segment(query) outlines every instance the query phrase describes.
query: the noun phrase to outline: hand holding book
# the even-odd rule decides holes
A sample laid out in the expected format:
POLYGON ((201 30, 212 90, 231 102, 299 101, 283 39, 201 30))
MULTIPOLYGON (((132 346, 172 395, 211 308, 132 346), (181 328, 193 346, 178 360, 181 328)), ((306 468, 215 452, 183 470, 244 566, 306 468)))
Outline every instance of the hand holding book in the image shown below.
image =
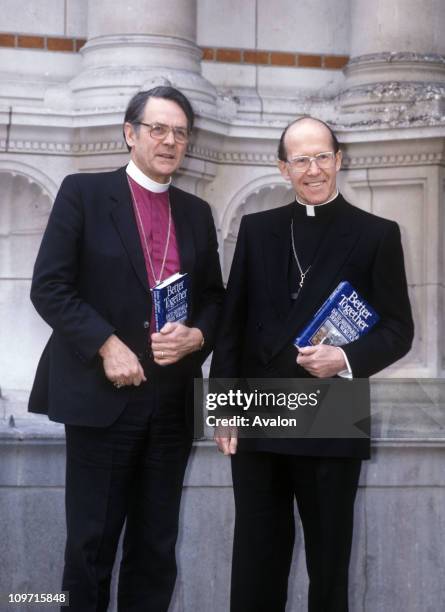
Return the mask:
POLYGON ((348 281, 342 281, 317 311, 312 319, 294 341, 294 345, 300 350, 296 362, 314 376, 323 378, 337 375, 351 377, 352 373, 344 352, 339 348, 359 338, 368 332, 379 321, 379 315, 358 293, 348 281))
POLYGON ((179 322, 167 322, 160 331, 152 334, 151 338, 154 361, 160 365, 170 365, 177 362, 187 355, 198 350, 202 347, 204 338, 201 330, 195 327, 188 327, 179 322))
POLYGON ((296 361, 301 366, 310 374, 318 378, 328 378, 337 375, 346 369, 346 365, 343 353, 339 348, 331 345, 326 345, 321 343, 315 346, 300 347, 296 361))

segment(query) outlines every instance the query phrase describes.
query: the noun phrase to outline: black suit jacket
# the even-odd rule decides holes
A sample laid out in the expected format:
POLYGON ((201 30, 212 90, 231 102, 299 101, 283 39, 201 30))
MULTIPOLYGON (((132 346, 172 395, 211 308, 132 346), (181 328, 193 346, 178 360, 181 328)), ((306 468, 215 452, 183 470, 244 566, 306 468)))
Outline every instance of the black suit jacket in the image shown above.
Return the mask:
MULTIPOLYGON (((143 254, 132 205, 125 167, 113 172, 70 175, 64 179, 54 204, 36 261, 31 290, 31 299, 38 312, 54 330, 40 360, 30 397, 29 410, 48 414, 52 420, 75 425, 108 426, 118 417, 134 390, 134 386, 117 389, 106 379, 98 350, 113 332, 142 360, 149 361, 148 338, 152 304, 143 254)), ((173 365, 158 369, 160 374, 187 379, 192 387, 193 377, 201 376, 201 365, 211 349, 223 294, 215 228, 209 205, 198 198, 175 187, 170 187, 169 194, 179 250, 182 271, 191 274, 191 291, 188 324, 200 328, 205 338, 204 348, 173 365)))
MULTIPOLYGON (((303 287, 294 303, 290 307, 288 275, 290 244, 290 225, 295 202, 283 207, 245 216, 241 223, 227 290, 220 331, 212 360, 211 377, 227 378, 248 377, 256 378, 309 377, 308 373, 296 363, 297 351, 292 342, 340 281, 347 280, 376 309, 381 318, 376 327, 360 339, 343 347, 350 363, 355 378, 369 377, 402 357, 410 348, 413 335, 413 324, 408 296, 399 228, 396 223, 365 212, 349 204, 340 195, 336 205, 338 210, 324 237, 303 287)), ((365 440, 275 440, 241 440, 241 447, 312 455, 369 456, 369 442, 365 440)))

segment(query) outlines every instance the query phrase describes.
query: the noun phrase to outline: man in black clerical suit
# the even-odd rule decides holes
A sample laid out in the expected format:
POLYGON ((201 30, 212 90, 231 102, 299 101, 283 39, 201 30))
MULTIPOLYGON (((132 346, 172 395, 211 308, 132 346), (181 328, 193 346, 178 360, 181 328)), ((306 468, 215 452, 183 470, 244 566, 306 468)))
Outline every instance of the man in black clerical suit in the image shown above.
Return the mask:
MULTIPOLYGON (((336 136, 325 123, 312 118, 302 118, 290 124, 282 134, 279 147, 279 167, 283 177, 292 183, 297 200, 286 206, 245 216, 241 223, 227 290, 220 331, 214 352, 211 374, 214 378, 350 377, 368 377, 401 358, 411 347, 413 329, 399 229, 396 223, 370 214, 350 205, 338 192, 335 180, 342 161, 336 136), (380 321, 368 334, 342 348, 324 345, 295 349, 293 340, 339 283, 346 279, 380 315, 380 321)), ((217 432, 215 438, 220 450, 231 457, 236 511, 231 596, 231 612, 281 612, 285 610, 288 578, 294 542, 294 498, 297 504, 304 532, 307 567, 310 581, 308 608, 310 612, 346 612, 348 608, 348 574, 353 528, 353 510, 362 460, 369 457, 369 439, 241 439, 238 446, 236 433, 217 432)))
POLYGON ((183 477, 191 445, 191 414, 194 377, 201 376, 201 364, 211 350, 223 292, 214 223, 208 204, 191 194, 170 185, 172 175, 183 160, 194 119, 193 109, 184 94, 171 87, 159 87, 134 95, 126 110, 124 132, 131 159, 129 165, 113 172, 66 176, 58 193, 35 265, 31 294, 36 309, 53 331, 39 363, 29 405, 30 411, 47 413, 52 420, 65 423, 67 450, 66 496, 67 538, 62 589, 69 591, 72 612, 104 612, 108 609, 110 580, 120 533, 126 519, 118 592, 119 612, 167 612, 176 577, 175 549, 183 477), (187 322, 166 324, 158 334, 154 329, 150 286, 178 271, 191 275, 187 322))

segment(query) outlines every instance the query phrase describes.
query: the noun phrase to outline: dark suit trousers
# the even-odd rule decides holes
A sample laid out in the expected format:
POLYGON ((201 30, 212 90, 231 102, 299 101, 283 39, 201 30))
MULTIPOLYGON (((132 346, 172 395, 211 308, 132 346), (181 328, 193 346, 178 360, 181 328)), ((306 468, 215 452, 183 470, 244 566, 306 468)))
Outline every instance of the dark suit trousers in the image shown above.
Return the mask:
POLYGON ((111 575, 119 538, 125 519, 126 523, 118 590, 118 611, 123 612, 167 612, 176 577, 175 545, 177 537, 180 500, 184 473, 191 445, 191 439, 185 426, 184 405, 184 389, 170 380, 169 384, 147 384, 136 392, 135 396, 115 423, 107 428, 66 426, 67 459, 66 494, 67 538, 63 584, 63 589, 70 591, 70 612, 105 612, 108 608, 111 575))
POLYGON ((236 511, 232 574, 231 599, 231 612, 285 612, 288 579, 292 557, 295 533, 294 522, 294 499, 296 500, 303 528, 309 584, 308 612, 348 612, 348 572, 352 540, 354 502, 358 485, 361 463, 359 459, 303 457, 262 452, 240 452, 231 458, 236 511))

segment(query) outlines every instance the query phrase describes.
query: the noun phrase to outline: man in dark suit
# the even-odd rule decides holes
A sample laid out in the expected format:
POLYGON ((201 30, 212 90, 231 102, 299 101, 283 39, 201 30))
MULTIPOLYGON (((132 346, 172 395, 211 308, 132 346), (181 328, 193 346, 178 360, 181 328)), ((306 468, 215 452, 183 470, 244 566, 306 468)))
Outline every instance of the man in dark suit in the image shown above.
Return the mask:
POLYGON ((190 415, 194 377, 201 377, 201 365, 211 349, 223 294, 215 230, 210 207, 199 198, 170 185, 172 175, 183 160, 194 119, 190 103, 182 93, 172 87, 159 87, 134 95, 127 108, 123 130, 131 158, 129 165, 114 172, 66 176, 58 193, 36 261, 31 292, 32 303, 53 331, 40 361, 30 399, 30 411, 47 413, 51 419, 65 424, 67 451, 66 496, 67 535, 63 588, 70 592, 70 610, 81 612, 105 611, 108 607, 110 579, 120 533, 126 519, 118 594, 118 609, 122 612, 150 611, 167 612, 176 577, 175 549, 183 477, 191 445, 190 415), (191 280, 186 323, 167 323, 158 334, 155 330, 150 287, 178 271, 187 272, 191 280))
MULTIPOLYGON (((221 378, 368 377, 401 358, 410 348, 413 335, 413 326, 407 290, 399 228, 397 224, 355 208, 337 192, 336 177, 341 165, 341 154, 335 135, 327 125, 313 118, 302 118, 289 125, 283 133, 279 147, 279 168, 284 178, 292 183, 297 200, 286 206, 245 216, 242 220, 228 285, 219 336, 213 356, 211 376, 221 378), (293 340, 339 283, 346 279, 380 315, 380 321, 368 334, 341 348, 324 344, 296 350, 293 340)), ((308 439, 241 439, 238 445, 236 430, 229 433, 217 431, 215 438, 220 450, 231 457, 236 513, 232 574, 231 612, 281 612, 285 610, 288 578, 294 542, 294 498, 297 503, 304 533, 309 584, 309 612, 346 612, 348 608, 348 571, 352 538, 353 510, 362 460, 369 457, 369 440, 340 438, 308 439)))

